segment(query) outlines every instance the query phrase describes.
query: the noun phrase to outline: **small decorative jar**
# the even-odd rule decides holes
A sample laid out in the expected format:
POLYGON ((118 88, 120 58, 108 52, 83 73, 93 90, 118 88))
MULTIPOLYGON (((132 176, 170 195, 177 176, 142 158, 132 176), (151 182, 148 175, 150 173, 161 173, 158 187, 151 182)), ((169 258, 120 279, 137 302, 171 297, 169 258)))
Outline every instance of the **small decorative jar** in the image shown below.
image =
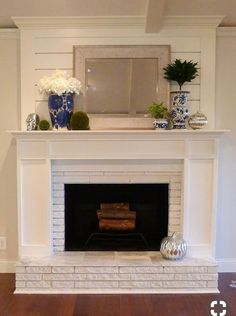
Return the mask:
POLYGON ((59 95, 55 94, 51 94, 48 98, 48 107, 53 129, 67 129, 69 125, 70 120, 73 110, 74 103, 72 94, 65 94, 59 95))
POLYGON ((173 124, 173 128, 176 129, 185 129, 186 127, 185 123, 189 116, 189 112, 187 103, 189 91, 175 91, 171 92, 171 105, 170 114, 173 124))
POLYGON ((208 122, 207 118, 202 112, 198 111, 198 112, 190 116, 189 120, 188 123, 189 121, 189 126, 193 129, 201 129, 205 126, 206 126, 208 122))
POLYGON ((185 241, 180 235, 175 232, 174 232, 172 236, 164 238, 161 243, 161 246, 160 251, 164 259, 175 260, 181 259, 186 255, 187 249, 187 245, 185 241))
POLYGON ((166 129, 168 126, 168 120, 164 118, 158 118, 153 121, 153 125, 155 129, 166 129))

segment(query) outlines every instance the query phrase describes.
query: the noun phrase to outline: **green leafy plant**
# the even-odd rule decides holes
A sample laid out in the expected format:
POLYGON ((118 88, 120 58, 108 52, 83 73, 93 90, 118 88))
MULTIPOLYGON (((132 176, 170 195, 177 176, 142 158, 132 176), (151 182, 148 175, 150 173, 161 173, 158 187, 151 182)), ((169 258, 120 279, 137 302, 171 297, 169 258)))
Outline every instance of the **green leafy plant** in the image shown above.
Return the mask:
POLYGON ((70 121, 70 126, 72 130, 88 130, 89 128, 89 118, 86 112, 79 111, 72 114, 70 121))
POLYGON ((162 118, 167 118, 169 117, 169 113, 167 108, 164 104, 163 102, 158 103, 152 102, 153 103, 148 106, 148 111, 152 117, 157 118, 155 119, 162 118))
POLYGON ((48 130, 50 127, 50 123, 46 120, 41 120, 39 123, 39 129, 42 130, 48 130))
POLYGON ((164 78, 171 81, 175 81, 178 83, 180 90, 181 90, 184 83, 186 82, 190 82, 198 76, 198 74, 197 63, 195 63, 191 60, 192 61, 181 61, 180 59, 176 59, 173 63, 169 64, 164 68, 163 67, 164 73, 164 78))

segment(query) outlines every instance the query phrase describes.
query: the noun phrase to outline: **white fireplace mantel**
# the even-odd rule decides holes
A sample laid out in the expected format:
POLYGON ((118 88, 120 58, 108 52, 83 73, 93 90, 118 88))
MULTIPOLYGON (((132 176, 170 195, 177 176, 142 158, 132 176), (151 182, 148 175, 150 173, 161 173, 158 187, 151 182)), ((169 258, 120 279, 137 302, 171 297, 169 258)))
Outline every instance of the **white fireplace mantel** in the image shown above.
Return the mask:
POLYGON ((215 257, 215 223, 218 156, 218 140, 227 130, 202 130, 198 131, 186 130, 155 131, 151 130, 92 130, 90 131, 70 131, 66 132, 46 131, 11 131, 17 142, 18 188, 18 220, 19 242, 19 257, 51 255, 52 251, 52 234, 51 213, 52 209, 51 186, 52 163, 56 160, 79 163, 89 161, 90 165, 102 160, 108 164, 112 161, 133 161, 144 164, 148 167, 150 161, 157 164, 164 161, 177 161, 181 163, 183 173, 182 186, 182 214, 183 234, 189 246, 189 251, 192 255, 200 257, 215 257))

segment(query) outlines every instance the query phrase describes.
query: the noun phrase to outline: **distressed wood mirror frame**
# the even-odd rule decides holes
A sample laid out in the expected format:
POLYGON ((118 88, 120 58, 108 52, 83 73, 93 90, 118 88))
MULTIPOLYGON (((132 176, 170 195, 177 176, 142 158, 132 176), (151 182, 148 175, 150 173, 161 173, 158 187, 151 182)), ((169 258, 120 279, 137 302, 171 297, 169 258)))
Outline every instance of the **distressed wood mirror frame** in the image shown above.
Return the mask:
POLYGON ((78 100, 78 108, 87 112, 94 117, 144 117, 148 103, 138 108, 135 107, 141 98, 143 102, 148 99, 148 89, 152 84, 152 99, 148 102, 157 101, 163 101, 168 107, 169 103, 169 83, 164 77, 163 67, 170 63, 170 45, 149 45, 139 46, 117 45, 111 46, 97 45, 87 45, 85 46, 74 46, 73 54, 74 62, 74 76, 80 80, 82 84, 81 93, 78 100), (104 102, 103 93, 108 99, 110 94, 102 91, 111 91, 112 83, 117 95, 129 94, 129 99, 133 99, 129 104, 123 104, 124 98, 120 100, 107 100, 107 98, 104 102), (124 76, 124 72, 130 73, 135 73, 135 77, 130 79, 125 77, 117 78, 118 75, 124 76), (105 104, 99 104, 99 99, 101 103, 109 103, 110 108, 107 110, 105 104), (115 70, 109 70, 113 65, 117 65, 115 70), (125 82, 131 82, 130 87, 126 87, 125 82), (128 66, 132 64, 132 71, 127 70, 128 66), (100 70, 102 74, 101 79, 97 76, 100 70), (134 92, 131 93, 131 87, 135 84, 134 92), (120 87, 125 87, 126 91, 125 94, 120 87), (112 78, 118 79, 113 85, 112 78), (141 94, 147 93, 146 100, 141 94), (152 73, 149 78, 147 71, 152 73), (91 77, 93 71, 96 77, 91 77), (108 74, 109 78, 102 77, 108 74), (134 94, 137 100, 134 101, 134 94), (118 74, 115 76, 113 71, 118 74), (104 86, 108 83, 109 87, 104 86))

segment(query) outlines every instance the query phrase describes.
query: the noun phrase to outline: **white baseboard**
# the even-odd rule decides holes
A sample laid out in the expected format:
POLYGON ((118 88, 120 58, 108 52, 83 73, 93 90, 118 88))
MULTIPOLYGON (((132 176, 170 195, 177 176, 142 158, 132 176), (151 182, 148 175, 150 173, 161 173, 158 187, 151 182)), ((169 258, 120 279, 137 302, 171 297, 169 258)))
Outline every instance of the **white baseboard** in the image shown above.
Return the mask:
POLYGON ((0 273, 15 273, 15 269, 16 261, 0 260, 0 273))
POLYGON ((236 258, 226 258, 222 259, 218 259, 216 260, 218 264, 219 268, 219 272, 236 272, 236 258))

